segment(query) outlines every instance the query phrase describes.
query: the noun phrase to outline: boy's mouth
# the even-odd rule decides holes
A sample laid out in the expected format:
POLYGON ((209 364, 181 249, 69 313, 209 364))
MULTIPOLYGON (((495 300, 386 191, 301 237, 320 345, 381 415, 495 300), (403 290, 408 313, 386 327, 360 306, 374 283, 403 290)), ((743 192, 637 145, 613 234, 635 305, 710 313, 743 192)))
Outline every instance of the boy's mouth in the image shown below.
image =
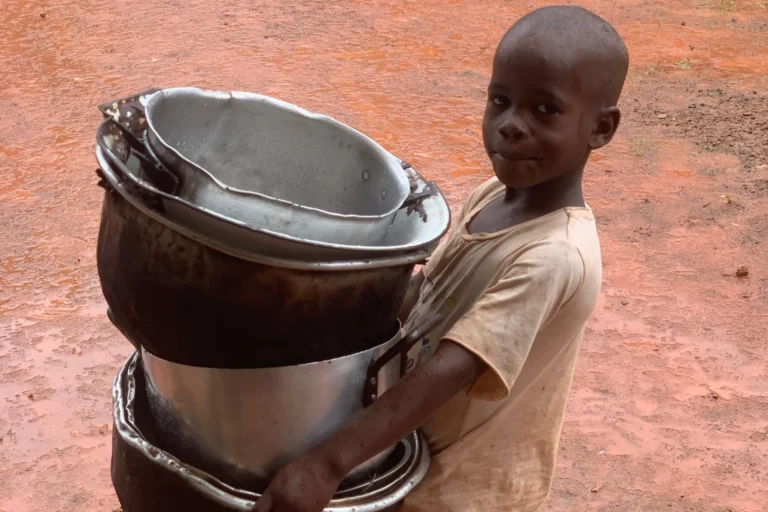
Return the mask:
POLYGON ((519 161, 535 161, 540 159, 540 157, 534 157, 520 153, 514 152, 504 152, 492 150, 492 156, 497 155, 505 160, 514 162, 519 161))

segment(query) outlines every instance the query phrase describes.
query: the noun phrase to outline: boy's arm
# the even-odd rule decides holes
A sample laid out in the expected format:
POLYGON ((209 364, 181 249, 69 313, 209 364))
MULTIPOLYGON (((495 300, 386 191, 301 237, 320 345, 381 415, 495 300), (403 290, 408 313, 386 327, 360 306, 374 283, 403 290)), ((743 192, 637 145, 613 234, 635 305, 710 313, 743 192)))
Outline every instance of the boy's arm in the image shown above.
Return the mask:
POLYGON ((420 296, 420 291, 425 279, 424 269, 421 269, 417 274, 412 277, 409 283, 405 298, 398 315, 401 324, 405 325, 406 322, 411 311, 416 304, 420 296))
POLYGON ((304 457, 288 465, 279 472, 262 498, 253 510, 261 512, 320 512, 328 504, 343 478, 357 466, 394 444, 419 427, 446 402, 462 389, 473 382, 485 368, 485 364, 471 352, 459 345, 446 340, 440 344, 436 353, 354 418, 331 439, 304 457))

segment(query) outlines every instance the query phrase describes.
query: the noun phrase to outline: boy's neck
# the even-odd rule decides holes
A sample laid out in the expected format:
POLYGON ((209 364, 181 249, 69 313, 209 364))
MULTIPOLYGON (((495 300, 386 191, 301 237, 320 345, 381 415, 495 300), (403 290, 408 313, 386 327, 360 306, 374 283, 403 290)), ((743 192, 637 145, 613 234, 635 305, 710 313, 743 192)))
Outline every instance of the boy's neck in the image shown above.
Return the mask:
POLYGON ((583 168, 563 175, 553 180, 531 187, 523 189, 507 188, 504 199, 504 203, 517 203, 521 208, 538 211, 548 212, 567 207, 585 207, 585 202, 583 196, 582 182, 583 168))

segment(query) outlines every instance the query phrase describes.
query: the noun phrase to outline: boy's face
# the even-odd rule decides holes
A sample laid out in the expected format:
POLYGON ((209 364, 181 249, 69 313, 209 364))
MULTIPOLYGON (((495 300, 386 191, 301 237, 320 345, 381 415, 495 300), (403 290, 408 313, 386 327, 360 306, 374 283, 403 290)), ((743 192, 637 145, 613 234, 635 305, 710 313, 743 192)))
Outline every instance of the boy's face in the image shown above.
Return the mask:
POLYGON ((594 132, 600 116, 600 108, 595 108, 595 88, 589 75, 590 65, 580 65, 582 60, 575 52, 529 36, 507 38, 501 43, 494 60, 493 71, 488 90, 488 100, 483 123, 484 144, 497 176, 502 183, 511 188, 526 188, 550 181, 583 166, 593 146, 594 132))

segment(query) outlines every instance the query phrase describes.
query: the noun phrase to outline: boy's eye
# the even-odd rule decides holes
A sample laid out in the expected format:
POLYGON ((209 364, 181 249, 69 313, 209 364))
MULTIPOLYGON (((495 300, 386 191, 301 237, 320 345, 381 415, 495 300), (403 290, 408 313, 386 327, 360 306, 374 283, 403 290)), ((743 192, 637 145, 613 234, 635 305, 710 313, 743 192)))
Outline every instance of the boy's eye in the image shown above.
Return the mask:
POLYGON ((507 102, 506 98, 499 96, 494 96, 490 97, 490 100, 494 105, 499 106, 504 106, 508 103, 507 102))
POLYGON ((560 113, 560 110, 556 106, 549 104, 539 104, 536 108, 538 112, 547 115, 554 115, 560 113))

